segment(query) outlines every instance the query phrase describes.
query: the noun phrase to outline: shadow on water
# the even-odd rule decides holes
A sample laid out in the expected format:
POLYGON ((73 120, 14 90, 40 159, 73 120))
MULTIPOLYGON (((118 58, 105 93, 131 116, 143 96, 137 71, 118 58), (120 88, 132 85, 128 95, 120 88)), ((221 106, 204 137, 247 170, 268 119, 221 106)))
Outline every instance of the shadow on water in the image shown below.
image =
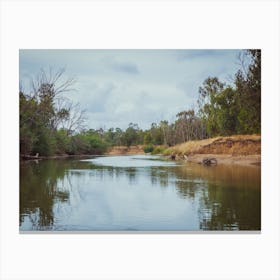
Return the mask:
POLYGON ((187 164, 174 168, 169 168, 168 172, 165 172, 166 167, 151 170, 151 180, 153 184, 160 184, 161 187, 166 187, 175 182, 177 194, 182 198, 198 201, 199 205, 198 211, 199 215, 200 229, 205 230, 261 230, 261 175, 260 168, 255 166, 239 166, 221 165, 208 167, 196 164, 187 164))
POLYGON ((65 167, 53 161, 46 161, 42 163, 30 162, 24 162, 20 167, 20 226, 23 221, 24 217, 28 215, 33 226, 40 228, 51 227, 54 222, 53 206, 55 200, 59 200, 62 202, 66 201, 69 197, 69 193, 61 190, 57 188, 57 181, 64 178, 65 167))
MULTIPOLYGON (((197 182, 197 186, 200 187, 200 204, 199 210, 200 218, 200 228, 204 230, 249 230, 253 229, 257 230, 261 230, 261 176, 260 167, 251 166, 253 167, 218 165, 220 166, 207 167, 196 165, 192 169, 188 177, 193 179, 194 182, 197 182), (206 187, 201 188, 201 184, 198 182, 204 180, 206 187)), ((182 168, 184 173, 187 168, 182 168)))
POLYGON ((63 181, 67 178, 66 171, 71 168, 86 168, 87 164, 83 163, 64 160, 44 160, 46 161, 35 162, 37 161, 23 162, 20 165, 20 227, 25 216, 28 216, 32 225, 32 229, 42 229, 47 230, 52 229, 54 222, 54 213, 53 208, 55 203, 65 203, 69 200, 70 190, 63 188, 63 181))
MULTIPOLYGON (((104 166, 85 161, 73 160, 45 160, 38 163, 32 162, 22 163, 20 167, 20 230, 56 230, 61 221, 67 216, 71 219, 79 209, 79 205, 89 205, 86 210, 80 210, 83 216, 95 213, 90 220, 102 221, 104 228, 108 228, 104 221, 109 221, 108 215, 114 216, 111 221, 121 220, 124 224, 126 218, 133 212, 147 215, 146 220, 151 220, 153 224, 153 229, 157 229, 158 208, 151 204, 167 203, 162 209, 177 208, 178 213, 169 219, 161 220, 170 222, 166 229, 171 230, 174 223, 182 230, 261 230, 261 176, 260 167, 248 167, 219 165, 211 167, 206 167, 195 164, 165 166, 127 167, 104 166), (141 201, 140 206, 129 204, 130 209, 122 214, 121 209, 117 217, 111 205, 116 204, 118 199, 120 205, 128 203, 132 191, 136 192, 135 197, 141 201), (189 211, 196 222, 190 225, 189 211), (111 198, 112 191, 116 191, 118 187, 115 198, 111 198), (88 190, 95 190, 94 197, 88 190), (176 219, 184 220, 176 224, 176 219), (151 200, 155 191, 155 200, 151 200), (188 213, 185 206, 189 204, 188 213), (167 196, 170 196, 170 205, 168 201, 167 196), (91 198, 95 203, 89 202, 91 198), (99 201, 105 202, 99 205, 99 201)), ((86 225, 87 221, 81 221, 81 226, 71 227, 63 226, 62 230, 68 230, 93 229, 86 225)), ((142 221, 135 214, 134 221, 142 221)), ((152 228, 143 226, 138 228, 146 230, 152 228)), ((164 231, 165 227, 160 224, 159 228, 164 231)), ((127 228, 131 228, 128 223, 127 228)))

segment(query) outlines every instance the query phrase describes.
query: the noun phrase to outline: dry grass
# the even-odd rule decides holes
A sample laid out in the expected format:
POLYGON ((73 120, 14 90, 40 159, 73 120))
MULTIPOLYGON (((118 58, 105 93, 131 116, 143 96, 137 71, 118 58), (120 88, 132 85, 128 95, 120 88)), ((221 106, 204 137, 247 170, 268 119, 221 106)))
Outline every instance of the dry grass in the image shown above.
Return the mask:
POLYGON ((206 154, 216 154, 239 155, 261 155, 261 135, 234 135, 227 137, 219 137, 202 140, 195 141, 191 141, 168 148, 165 152, 166 155, 174 154, 182 156, 183 155, 206 154))
POLYGON ((118 155, 135 154, 144 154, 143 145, 139 145, 135 146, 129 146, 131 147, 123 146, 115 146, 110 149, 107 154, 112 155, 118 155))

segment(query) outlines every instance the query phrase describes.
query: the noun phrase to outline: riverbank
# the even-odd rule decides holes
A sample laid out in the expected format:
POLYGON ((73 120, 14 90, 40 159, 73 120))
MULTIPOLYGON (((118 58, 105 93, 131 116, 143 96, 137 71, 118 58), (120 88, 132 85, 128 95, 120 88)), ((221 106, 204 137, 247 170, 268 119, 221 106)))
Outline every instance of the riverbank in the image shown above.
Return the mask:
POLYGON ((195 141, 191 141, 171 147, 165 150, 164 154, 172 157, 177 160, 182 160, 190 162, 202 163, 203 159, 208 158, 214 158, 217 160, 217 164, 228 164, 251 165, 261 165, 261 135, 234 135, 236 136, 224 137, 219 137, 202 140, 195 141))
POLYGON ((85 154, 76 155, 60 154, 61 155, 45 156, 36 156, 24 155, 20 155, 20 161, 22 162, 29 161, 33 161, 49 159, 60 159, 83 158, 88 158, 97 156, 101 156, 99 155, 83 155, 85 154))
POLYGON ((136 145, 134 146, 129 146, 131 147, 123 146, 115 146, 110 149, 106 154, 107 155, 126 155, 141 154, 145 154, 144 149, 144 145, 136 145))
POLYGON ((140 154, 144 155, 145 154, 144 149, 144 145, 137 145, 135 146, 129 146, 131 147, 123 146, 115 146, 111 148, 104 154, 91 154, 93 155, 87 154, 80 154, 74 155, 64 154, 60 154, 49 156, 32 155, 20 155, 20 160, 24 162, 27 161, 33 160, 34 161, 46 159, 61 159, 82 158, 87 158, 105 155, 133 155, 140 154))
MULTIPOLYGON (((187 162, 202 163, 205 158, 216 158, 217 164, 244 165, 261 165, 261 136, 257 135, 234 135, 236 136, 224 137, 219 137, 201 140, 187 142, 167 148, 163 151, 163 155, 170 157, 176 160, 181 160, 187 162)), ((109 149, 104 155, 144 155, 144 145, 129 146, 131 147, 123 146, 115 146, 109 149)), ((36 160, 45 159, 56 159, 79 158, 87 158, 98 155, 71 155, 63 154, 65 155, 43 156, 32 156, 28 159, 36 160)), ((160 146, 154 146, 155 150, 160 146)), ((163 149, 163 145, 159 147, 163 149)))
POLYGON ((261 156, 259 155, 255 155, 237 156, 221 154, 194 154, 196 155, 191 155, 187 157, 183 158, 181 157, 177 157, 176 160, 184 160, 184 161, 196 163, 201 164, 205 158, 215 158, 217 162, 217 164, 238 165, 248 166, 253 165, 260 166, 261 164, 261 156))

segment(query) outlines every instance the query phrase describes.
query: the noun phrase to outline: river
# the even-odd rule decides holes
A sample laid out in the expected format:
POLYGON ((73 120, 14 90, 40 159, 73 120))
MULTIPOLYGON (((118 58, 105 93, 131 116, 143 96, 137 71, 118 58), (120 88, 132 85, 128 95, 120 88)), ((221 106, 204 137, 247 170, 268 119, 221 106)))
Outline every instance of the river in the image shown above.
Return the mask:
POLYGON ((193 163, 183 163, 165 160, 158 156, 144 155, 128 156, 104 156, 87 159, 47 160, 20 163, 20 201, 19 228, 21 232, 32 231, 160 231, 168 232, 173 231, 221 231, 225 230, 234 231, 242 230, 259 231, 261 227, 261 169, 257 166, 220 165, 208 167, 193 163))

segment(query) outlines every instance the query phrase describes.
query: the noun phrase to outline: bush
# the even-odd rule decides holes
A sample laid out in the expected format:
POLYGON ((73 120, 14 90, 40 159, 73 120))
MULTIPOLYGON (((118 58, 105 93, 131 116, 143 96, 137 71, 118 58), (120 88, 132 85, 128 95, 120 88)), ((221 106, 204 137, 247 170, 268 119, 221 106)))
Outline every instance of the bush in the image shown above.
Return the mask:
POLYGON ((154 146, 152 145, 146 145, 146 147, 145 145, 143 149, 145 153, 152 153, 154 149, 154 146))
POLYGON ((166 147, 162 146, 159 146, 155 147, 151 153, 154 154, 163 154, 166 149, 166 147))
POLYGON ((60 129, 56 131, 55 135, 56 147, 55 154, 63 154, 68 153, 71 149, 71 139, 68 135, 66 130, 64 129, 60 129))
POLYGON ((41 129, 37 134, 37 141, 33 143, 32 154, 40 153, 38 154, 44 156, 49 156, 53 154, 56 146, 55 139, 52 134, 48 129, 41 128, 41 129))

